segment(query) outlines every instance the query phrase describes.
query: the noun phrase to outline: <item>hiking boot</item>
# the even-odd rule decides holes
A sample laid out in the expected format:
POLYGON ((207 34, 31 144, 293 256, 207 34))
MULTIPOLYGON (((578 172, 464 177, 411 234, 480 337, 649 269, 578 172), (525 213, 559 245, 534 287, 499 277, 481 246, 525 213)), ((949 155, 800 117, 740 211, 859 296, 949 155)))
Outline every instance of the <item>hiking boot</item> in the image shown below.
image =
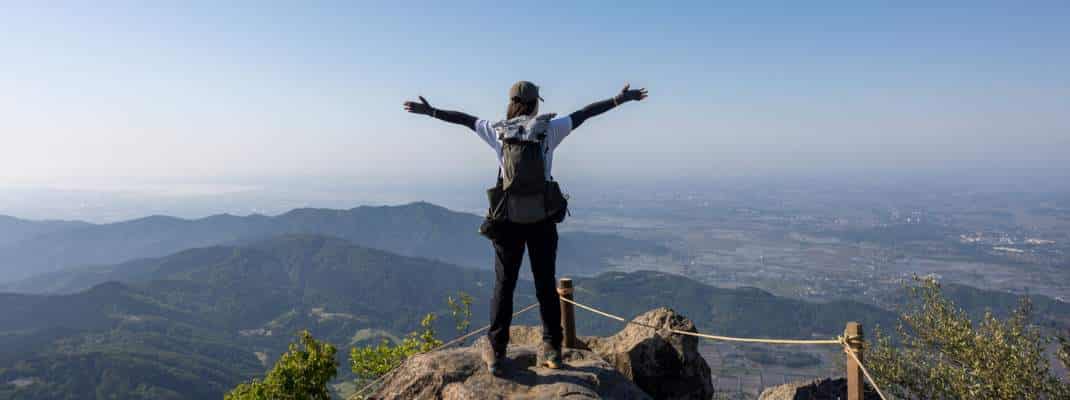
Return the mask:
POLYGON ((483 360, 486 364, 488 371, 495 376, 501 376, 503 372, 503 365, 504 355, 493 350, 492 346, 488 342, 486 346, 484 346, 481 353, 483 360))
POLYGON ((561 368, 562 363, 560 350, 552 345, 547 343, 542 343, 541 352, 544 366, 551 369, 557 369, 561 368))

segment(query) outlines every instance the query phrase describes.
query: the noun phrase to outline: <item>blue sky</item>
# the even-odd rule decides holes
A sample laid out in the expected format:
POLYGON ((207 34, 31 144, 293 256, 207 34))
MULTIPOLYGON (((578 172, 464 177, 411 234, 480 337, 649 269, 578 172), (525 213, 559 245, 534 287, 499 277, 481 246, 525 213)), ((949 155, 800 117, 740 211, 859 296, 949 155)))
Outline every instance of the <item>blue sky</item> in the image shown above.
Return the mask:
POLYGON ((492 153, 467 130, 403 112, 400 103, 424 94, 436 107, 458 109, 486 118, 502 118, 508 86, 520 78, 542 85, 545 111, 566 113, 616 93, 625 82, 650 89, 648 102, 627 105, 589 122, 568 139, 555 158, 555 174, 590 178, 712 176, 796 173, 833 174, 863 171, 906 171, 914 173, 984 169, 1067 169, 1070 165, 1070 7, 1064 2, 966 2, 941 6, 895 2, 780 3, 713 5, 708 2, 516 2, 505 8, 498 2, 271 3, 159 2, 84 2, 46 6, 30 2, 0 4, 0 170, 0 184, 41 185, 75 182, 239 181, 282 176, 367 181, 474 179, 494 173, 492 153))

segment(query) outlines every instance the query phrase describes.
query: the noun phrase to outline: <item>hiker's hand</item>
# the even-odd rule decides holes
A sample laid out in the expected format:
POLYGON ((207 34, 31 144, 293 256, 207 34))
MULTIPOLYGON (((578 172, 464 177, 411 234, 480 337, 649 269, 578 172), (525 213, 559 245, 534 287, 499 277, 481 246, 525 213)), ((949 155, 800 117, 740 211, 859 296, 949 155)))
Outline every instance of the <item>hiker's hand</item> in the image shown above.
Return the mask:
POLYGON ((431 115, 433 109, 426 99, 421 96, 418 96, 420 101, 419 103, 412 101, 406 101, 403 105, 406 111, 417 114, 431 115))
POLYGON ((648 94, 645 88, 634 89, 630 89, 630 85, 626 84, 624 88, 621 91, 616 97, 618 103, 621 103, 629 101, 638 101, 642 100, 646 98, 648 94))

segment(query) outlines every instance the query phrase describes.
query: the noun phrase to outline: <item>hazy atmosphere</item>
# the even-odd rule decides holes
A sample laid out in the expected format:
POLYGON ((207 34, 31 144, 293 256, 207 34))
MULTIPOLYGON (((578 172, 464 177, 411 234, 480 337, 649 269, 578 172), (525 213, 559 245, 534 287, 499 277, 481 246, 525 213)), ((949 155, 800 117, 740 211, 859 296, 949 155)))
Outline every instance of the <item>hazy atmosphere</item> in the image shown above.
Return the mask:
POLYGON ((427 3, 320 3, 297 6, 253 2, 221 6, 214 2, 76 4, 6 3, 0 16, 0 136, 0 183, 8 187, 127 188, 164 183, 246 185, 265 186, 265 179, 329 180, 343 184, 398 181, 441 184, 486 178, 493 155, 469 131, 404 114, 400 102, 423 94, 433 105, 491 119, 503 117, 508 85, 521 78, 541 85, 545 111, 565 114, 614 93, 626 82, 647 87, 655 95, 642 109, 599 120, 569 141, 558 158, 557 172, 579 179, 859 174, 874 172, 1022 175, 1070 169, 1070 61, 1068 7, 1063 2, 1021 4, 965 2, 959 5, 864 7, 848 2, 787 9, 775 5, 714 7, 703 1, 656 8, 652 3, 540 3, 534 7, 427 3))
POLYGON ((0 1, 0 400, 278 400, 432 400, 589 398, 621 400, 1070 399, 1070 2, 1006 2, 680 2, 42 1, 0 1))

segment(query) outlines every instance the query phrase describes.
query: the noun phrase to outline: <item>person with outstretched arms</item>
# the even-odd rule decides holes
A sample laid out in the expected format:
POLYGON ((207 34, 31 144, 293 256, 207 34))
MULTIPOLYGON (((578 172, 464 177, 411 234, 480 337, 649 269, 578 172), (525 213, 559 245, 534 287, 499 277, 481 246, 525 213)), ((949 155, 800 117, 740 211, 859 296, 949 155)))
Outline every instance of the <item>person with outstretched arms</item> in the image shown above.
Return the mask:
POLYGON ((554 181, 551 172, 554 151, 565 138, 589 119, 628 102, 644 100, 648 95, 645 89, 631 89, 628 84, 615 96, 591 104, 566 116, 558 117, 554 114, 539 115, 539 87, 530 82, 520 81, 511 86, 505 119, 500 121, 483 119, 458 111, 436 109, 421 95, 418 101, 405 101, 403 107, 407 111, 467 127, 494 150, 498 160, 499 176, 495 187, 488 191, 488 217, 479 231, 491 239, 495 252, 495 267, 496 279, 490 311, 489 345, 483 351, 483 357, 490 372, 499 376, 503 371, 502 363, 507 348, 513 309, 513 295, 526 246, 528 251, 543 328, 542 344, 539 356, 545 366, 556 369, 561 366, 561 348, 563 337, 555 275, 558 238, 556 223, 562 221, 567 212, 567 201, 554 181))

